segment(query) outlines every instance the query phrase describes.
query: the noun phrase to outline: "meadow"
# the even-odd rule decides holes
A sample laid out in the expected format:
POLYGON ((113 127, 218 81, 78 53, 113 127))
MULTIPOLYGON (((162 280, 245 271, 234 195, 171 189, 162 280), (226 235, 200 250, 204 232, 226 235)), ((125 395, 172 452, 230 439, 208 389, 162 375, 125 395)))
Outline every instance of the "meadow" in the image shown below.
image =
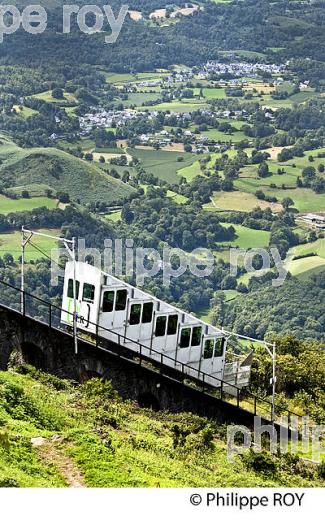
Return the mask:
POLYGON ((57 205, 57 201, 53 199, 50 199, 44 196, 42 197, 36 197, 26 198, 12 199, 0 194, 0 214, 6 215, 12 212, 30 211, 36 208, 41 207, 46 207, 53 210, 57 205))
POLYGON ((178 176, 186 178, 187 182, 191 182, 195 177, 202 174, 199 161, 196 160, 196 161, 191 164, 191 165, 184 167, 183 167, 176 172, 178 176))
POLYGON ((192 98, 188 99, 184 99, 181 101, 175 100, 168 102, 160 103, 152 107, 146 106, 142 107, 138 107, 138 109, 146 110, 151 110, 176 112, 183 113, 190 112, 201 109, 206 108, 207 104, 203 100, 199 100, 192 98))
MULTIPOLYGON (((51 255, 51 251, 57 247, 56 241, 46 237, 34 236, 33 239, 33 244, 44 252, 44 254, 32 247, 31 245, 27 244, 25 250, 25 260, 28 264, 32 259, 34 261, 41 258, 44 258, 51 255)), ((21 255, 21 231, 16 231, 9 233, 0 233, 0 257, 3 257, 7 253, 11 253, 15 261, 17 261, 21 255)), ((60 237, 60 229, 40 229, 35 231, 60 237)))
POLYGON ((18 115, 26 119, 39 113, 38 111, 23 105, 14 105, 13 107, 18 115))
POLYGON ((30 97, 44 101, 48 103, 54 103, 60 105, 73 104, 77 104, 77 101, 75 97, 71 94, 67 92, 63 92, 63 99, 58 99, 53 97, 52 95, 52 91, 46 91, 38 94, 35 94, 30 97))
POLYGON ((212 199, 214 201, 208 204, 204 205, 204 208, 209 211, 228 211, 226 210, 235 211, 248 212, 252 211, 255 207, 260 207, 263 209, 270 207, 274 212, 278 212, 282 210, 282 206, 278 204, 269 203, 258 199, 251 193, 247 193, 239 191, 233 192, 216 192, 212 199))
MULTIPOLYGON (((269 246, 270 233, 269 231, 259 230, 252 229, 244 226, 235 224, 231 224, 235 229, 237 237, 232 241, 224 245, 231 247, 236 246, 236 247, 248 249, 249 248, 265 248, 269 246)), ((228 223, 225 227, 229 227, 228 223)))
POLYGON ((158 151, 141 149, 128 149, 127 151, 130 155, 138 158, 142 167, 155 176, 172 184, 179 182, 180 178, 178 175, 178 170, 191 164, 197 159, 191 153, 184 153, 170 152, 159 150, 158 151), (184 159, 179 163, 178 158, 181 156, 184 159))

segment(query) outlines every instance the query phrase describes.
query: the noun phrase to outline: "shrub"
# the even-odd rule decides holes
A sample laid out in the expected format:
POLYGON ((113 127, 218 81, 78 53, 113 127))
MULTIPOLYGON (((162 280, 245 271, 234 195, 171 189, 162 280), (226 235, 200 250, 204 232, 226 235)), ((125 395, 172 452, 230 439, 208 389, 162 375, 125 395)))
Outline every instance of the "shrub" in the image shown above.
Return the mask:
POLYGON ((318 474, 320 478, 325 480, 325 460, 324 460, 319 464, 318 469, 318 474))
POLYGON ((243 462, 248 469, 252 469, 257 472, 274 475, 276 473, 277 467, 276 463, 274 459, 268 451, 256 452, 251 449, 242 455, 243 462))
POLYGON ((0 488, 19 488, 20 486, 18 482, 13 478, 7 477, 0 477, 0 488))

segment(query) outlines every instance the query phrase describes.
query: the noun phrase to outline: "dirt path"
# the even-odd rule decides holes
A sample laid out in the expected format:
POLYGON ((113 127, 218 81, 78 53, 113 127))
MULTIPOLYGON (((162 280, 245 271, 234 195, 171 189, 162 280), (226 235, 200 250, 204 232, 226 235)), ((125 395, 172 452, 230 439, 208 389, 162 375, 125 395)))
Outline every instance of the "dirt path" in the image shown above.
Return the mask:
POLYGON ((40 438, 35 438, 30 440, 37 451, 39 456, 47 463, 54 464, 62 476, 65 480, 69 487, 75 488, 86 487, 83 477, 79 469, 71 459, 64 451, 61 438, 48 439, 40 438))

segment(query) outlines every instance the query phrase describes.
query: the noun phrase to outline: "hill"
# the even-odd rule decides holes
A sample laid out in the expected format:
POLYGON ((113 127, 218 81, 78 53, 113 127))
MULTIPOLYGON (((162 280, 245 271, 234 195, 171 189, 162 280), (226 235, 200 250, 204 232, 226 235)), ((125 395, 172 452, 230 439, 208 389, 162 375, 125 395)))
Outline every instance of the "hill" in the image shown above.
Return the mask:
POLYGON ((20 195, 22 190, 26 190, 34 195, 43 196, 46 189, 52 190, 53 195, 59 192, 64 192, 69 194, 71 200, 82 204, 100 201, 107 202, 115 202, 123 199, 132 193, 133 188, 110 176, 94 164, 86 162, 63 151, 53 148, 42 148, 24 149, 20 148, 6 138, 0 138, 0 174, 1 184, 6 188, 20 195))
POLYGON ((225 425, 217 425, 191 414, 173 414, 142 409, 129 402, 122 402, 112 389, 111 383, 93 379, 75 388, 69 382, 40 372, 30 366, 21 366, 18 372, 0 372, 0 487, 169 487, 270 486, 318 486, 323 482, 317 479, 317 469, 305 466, 301 461, 294 463, 263 453, 253 455, 249 452, 231 462, 227 459, 225 425))
POLYGON ((282 287, 271 287, 270 282, 270 273, 260 278, 253 277, 249 283, 251 292, 243 298, 237 298, 224 307, 224 315, 217 318, 225 326, 238 333, 255 337, 259 339, 279 333, 293 333, 297 338, 306 339, 313 338, 323 340, 325 328, 324 314, 325 276, 324 270, 319 273, 315 269, 313 272, 311 264, 308 279, 298 279, 289 275, 282 287))

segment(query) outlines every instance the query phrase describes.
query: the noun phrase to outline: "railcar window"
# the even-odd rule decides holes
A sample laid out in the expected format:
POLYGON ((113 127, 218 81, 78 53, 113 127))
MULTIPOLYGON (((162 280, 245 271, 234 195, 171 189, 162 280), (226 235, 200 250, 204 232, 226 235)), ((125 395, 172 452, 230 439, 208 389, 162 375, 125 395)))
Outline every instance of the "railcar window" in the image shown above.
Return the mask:
POLYGON ((114 300, 115 292, 113 291, 105 291, 103 295, 103 303, 102 308, 103 312, 112 312, 114 307, 114 300))
POLYGON ((153 311, 153 303, 151 302, 147 302, 143 304, 142 323, 151 323, 152 319, 153 311))
MULTIPOLYGON (((67 296, 70 298, 74 298, 74 293, 73 286, 74 288, 74 283, 73 279, 69 279, 68 282, 68 287, 67 296)), ((80 285, 79 281, 76 281, 76 296, 77 300, 79 296, 79 291, 80 285)))
POLYGON ((91 302, 91 304, 94 300, 95 290, 95 286, 87 283, 84 283, 83 288, 83 301, 91 302))
POLYGON ((165 336, 166 330, 166 316, 158 316, 156 320, 156 324, 155 335, 156 337, 160 337, 165 336))
POLYGON ((127 290, 118 290, 117 293, 115 305, 115 310, 118 311, 122 311, 126 309, 127 294, 127 290))
POLYGON ((168 319, 167 335, 175 335, 177 331, 178 320, 178 316, 176 315, 170 315, 168 319))
POLYGON ((200 345, 201 341, 202 331, 202 327, 194 327, 193 330, 192 337, 191 346, 196 346, 200 345))
POLYGON ((141 304, 133 304, 131 307, 130 315, 130 319, 129 321, 130 325, 135 325, 140 323, 141 309, 141 304))
POLYGON ((214 347, 214 340, 212 339, 208 339, 206 340, 205 340, 203 356, 204 359, 211 359, 213 355, 214 347))
POLYGON ((180 344, 180 348, 188 348, 190 344, 191 328, 183 328, 181 332, 180 344))
POLYGON ((215 352, 214 356, 216 357, 220 357, 223 355, 224 347, 224 339, 225 338, 221 337, 217 339, 215 343, 215 352))

